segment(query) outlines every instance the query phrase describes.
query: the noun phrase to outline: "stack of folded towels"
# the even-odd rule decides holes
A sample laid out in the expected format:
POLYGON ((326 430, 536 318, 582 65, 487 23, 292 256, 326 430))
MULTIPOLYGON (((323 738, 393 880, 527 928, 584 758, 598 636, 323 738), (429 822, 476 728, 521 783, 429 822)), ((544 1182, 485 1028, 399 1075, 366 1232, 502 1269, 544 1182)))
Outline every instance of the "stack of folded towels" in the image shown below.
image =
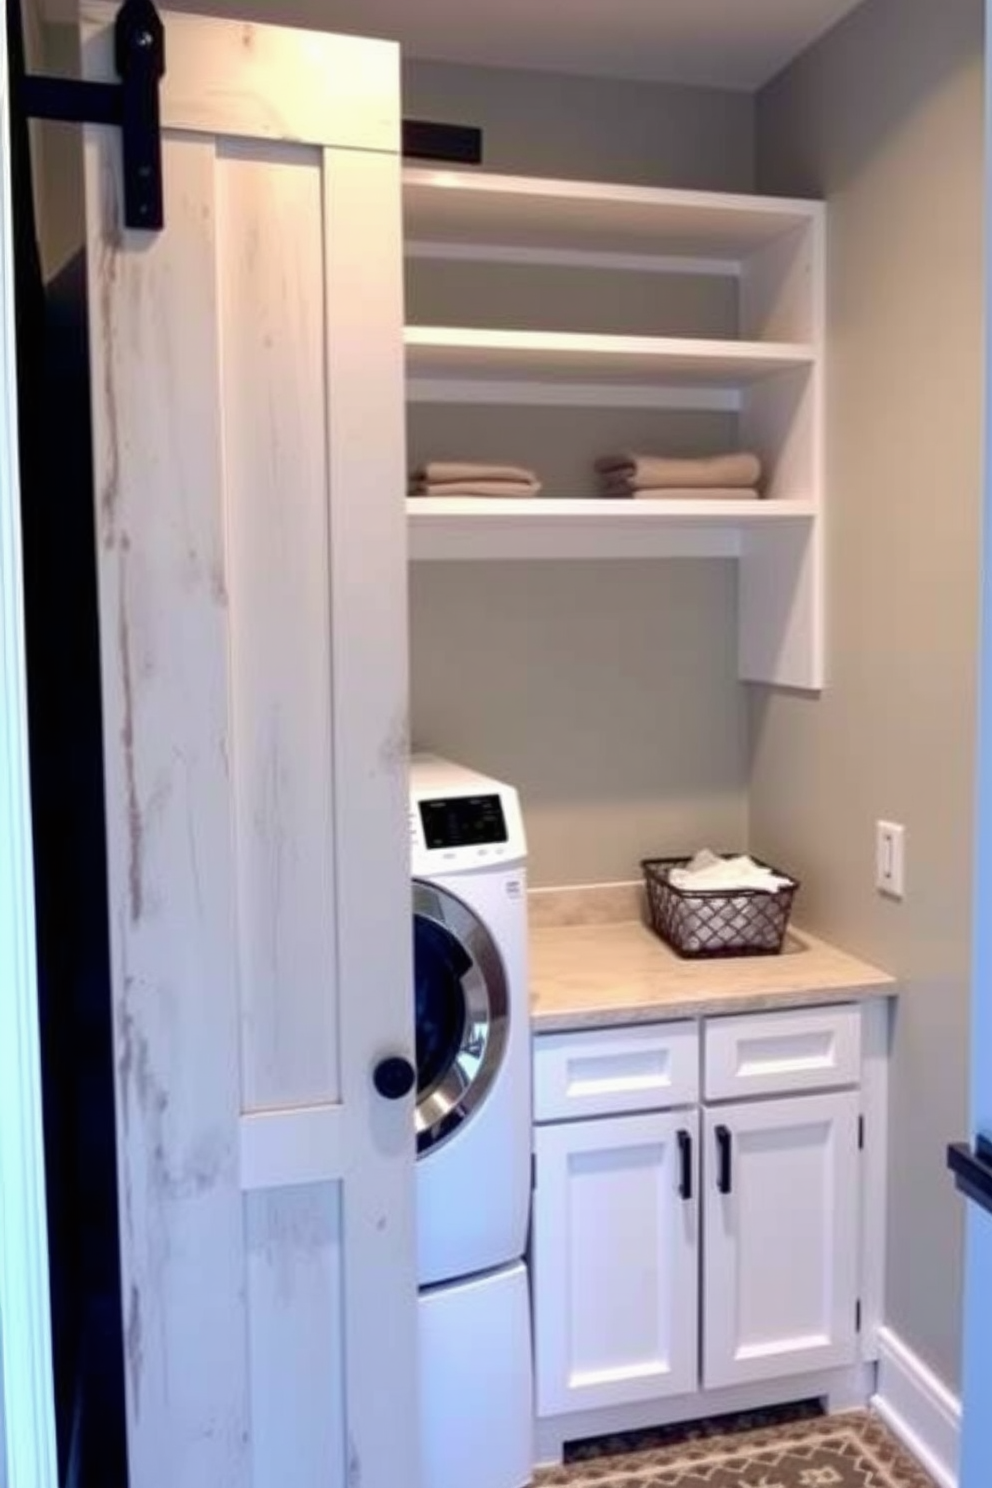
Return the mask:
POLYGON ((410 478, 410 494, 415 496, 522 497, 537 496, 543 487, 532 470, 523 467, 480 463, 435 461, 426 464, 413 471, 410 478))
POLYGON ((672 458, 655 455, 623 453, 604 456, 595 462, 602 495, 609 497, 670 498, 681 496, 719 498, 752 498, 758 495, 757 488, 761 478, 761 465, 757 455, 742 451, 715 456, 690 458, 672 458))

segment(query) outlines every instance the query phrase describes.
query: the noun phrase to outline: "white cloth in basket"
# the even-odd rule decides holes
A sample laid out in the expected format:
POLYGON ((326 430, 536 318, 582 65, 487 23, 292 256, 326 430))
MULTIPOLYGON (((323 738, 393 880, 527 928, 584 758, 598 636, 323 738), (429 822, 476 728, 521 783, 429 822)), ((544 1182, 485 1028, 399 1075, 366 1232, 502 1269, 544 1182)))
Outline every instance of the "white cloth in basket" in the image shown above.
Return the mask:
POLYGON ((669 883, 675 888, 684 892, 704 890, 716 890, 732 893, 743 890, 759 890, 772 893, 791 886, 791 881, 779 875, 745 855, 729 858, 722 858, 708 849, 702 849, 685 866, 671 869, 668 876, 669 883))

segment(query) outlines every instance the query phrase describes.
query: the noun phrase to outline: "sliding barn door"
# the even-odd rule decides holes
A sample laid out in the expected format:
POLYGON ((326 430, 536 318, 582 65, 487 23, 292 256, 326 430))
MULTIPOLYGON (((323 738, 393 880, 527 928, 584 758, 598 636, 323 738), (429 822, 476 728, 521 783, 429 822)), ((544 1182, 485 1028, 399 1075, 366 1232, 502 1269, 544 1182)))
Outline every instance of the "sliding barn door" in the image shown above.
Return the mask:
MULTIPOLYGON (((392 45, 168 14, 163 92, 165 229, 156 235, 123 229, 120 134, 93 126, 86 136, 89 289, 110 887, 130 1488, 414 1488, 416 1297, 411 1097, 384 1100, 372 1083, 377 1060, 413 1050, 406 780, 406 613, 397 51, 392 45)), ((84 7, 86 76, 113 80, 112 8, 84 7)))

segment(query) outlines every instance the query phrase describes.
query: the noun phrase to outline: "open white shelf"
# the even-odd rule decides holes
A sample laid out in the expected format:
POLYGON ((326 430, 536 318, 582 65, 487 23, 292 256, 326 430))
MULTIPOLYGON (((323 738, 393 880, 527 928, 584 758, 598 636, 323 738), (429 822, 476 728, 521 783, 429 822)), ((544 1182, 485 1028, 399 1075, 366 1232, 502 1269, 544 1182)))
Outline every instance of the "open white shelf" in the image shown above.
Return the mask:
POLYGON ((696 340, 691 338, 638 337, 540 331, 411 326, 406 328, 407 368, 410 377, 457 378, 516 377, 535 380, 640 383, 655 378, 684 386, 739 387, 777 373, 813 365, 815 349, 809 344, 696 340))
POLYGON ((417 167, 404 170, 404 220, 408 241, 442 239, 448 243, 603 253, 646 253, 741 262, 781 237, 803 231, 822 215, 822 204, 808 201, 535 178, 417 167))
POLYGON ((666 498, 662 499, 410 497, 407 504, 410 535, 410 556, 415 560, 458 560, 701 557, 741 557, 747 530, 772 526, 809 525, 817 514, 814 504, 806 501, 769 501, 760 499, 666 498))
POLYGON ((552 492, 581 490, 597 455, 629 447, 647 454, 717 453, 736 447, 755 451, 763 463, 762 499, 724 500, 689 495, 661 500, 411 498, 408 503, 411 556, 417 560, 586 559, 725 557, 739 561, 739 674, 745 679, 806 689, 823 686, 823 421, 824 211, 822 203, 417 167, 404 171, 404 207, 411 314, 406 340, 412 464, 438 458, 532 464, 552 492))

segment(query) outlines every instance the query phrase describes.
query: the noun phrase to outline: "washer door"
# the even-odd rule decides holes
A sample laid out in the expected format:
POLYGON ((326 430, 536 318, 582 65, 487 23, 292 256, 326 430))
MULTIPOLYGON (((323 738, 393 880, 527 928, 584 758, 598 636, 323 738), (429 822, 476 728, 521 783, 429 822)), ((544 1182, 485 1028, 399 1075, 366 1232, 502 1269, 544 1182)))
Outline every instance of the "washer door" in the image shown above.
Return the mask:
POLYGON ((433 1149, 457 1131, 485 1099, 499 1071, 505 1048, 509 1013, 506 981, 501 959, 487 928, 461 900, 445 890, 415 879, 413 889, 417 1083, 416 1128, 418 1157, 433 1149))

